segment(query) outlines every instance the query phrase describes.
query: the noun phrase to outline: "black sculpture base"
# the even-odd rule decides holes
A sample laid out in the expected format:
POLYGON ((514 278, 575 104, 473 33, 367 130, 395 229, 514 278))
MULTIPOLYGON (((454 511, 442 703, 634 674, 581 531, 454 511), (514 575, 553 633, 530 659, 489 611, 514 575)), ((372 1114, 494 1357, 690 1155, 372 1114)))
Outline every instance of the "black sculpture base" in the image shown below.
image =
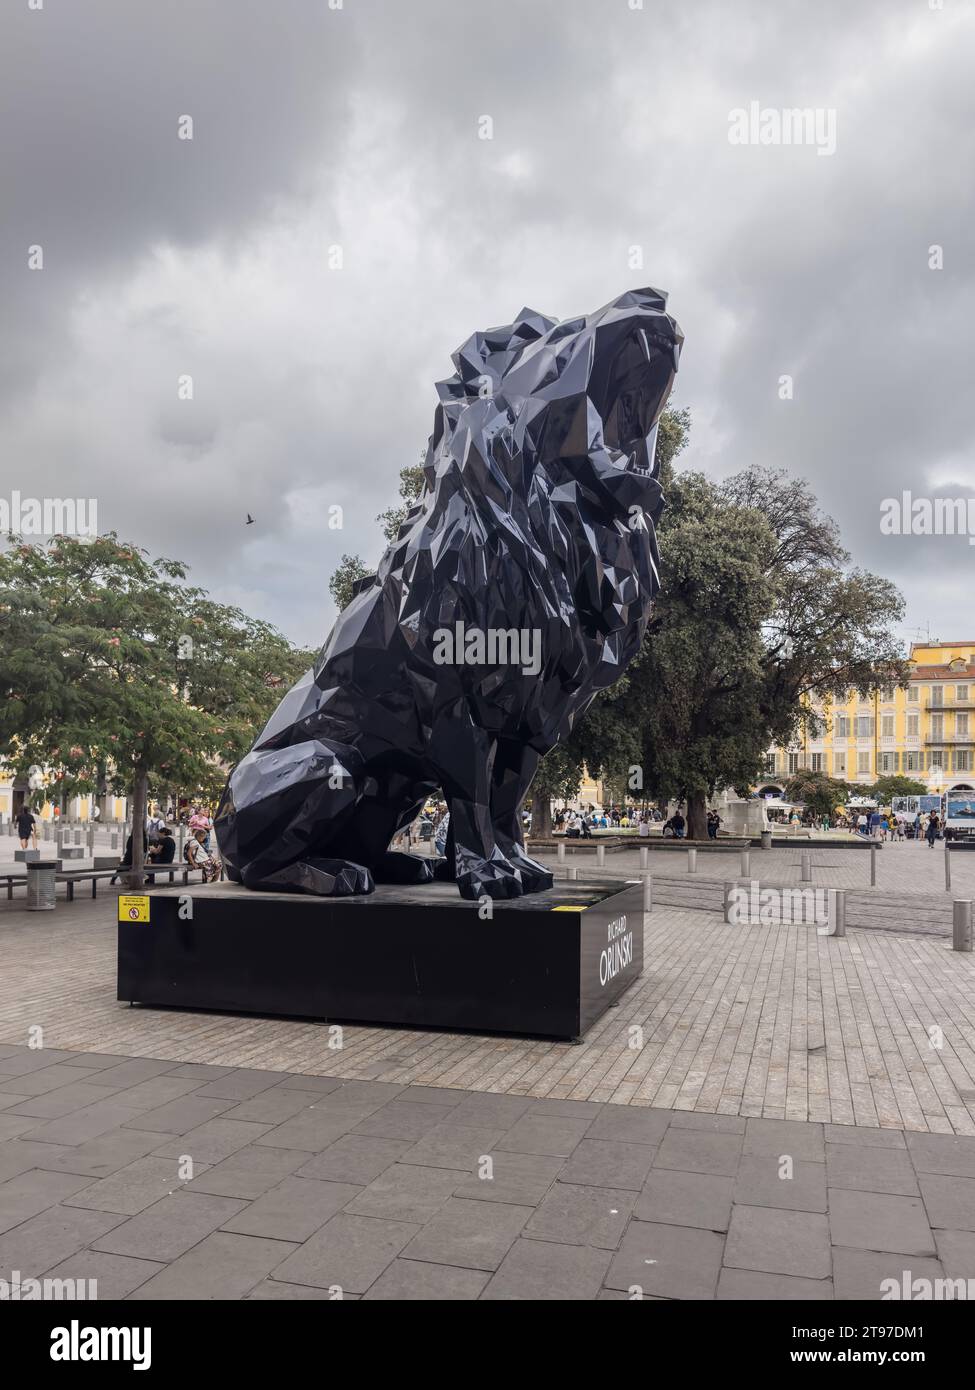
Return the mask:
POLYGON ((366 898, 323 899, 280 893, 253 893, 233 883, 157 890, 147 898, 149 920, 118 922, 118 999, 132 1003, 415 1027, 443 1028, 579 1039, 643 971, 642 885, 636 882, 562 882, 547 892, 493 905, 493 920, 481 920, 478 905, 459 901, 454 885, 433 883, 416 888, 382 886, 366 898))

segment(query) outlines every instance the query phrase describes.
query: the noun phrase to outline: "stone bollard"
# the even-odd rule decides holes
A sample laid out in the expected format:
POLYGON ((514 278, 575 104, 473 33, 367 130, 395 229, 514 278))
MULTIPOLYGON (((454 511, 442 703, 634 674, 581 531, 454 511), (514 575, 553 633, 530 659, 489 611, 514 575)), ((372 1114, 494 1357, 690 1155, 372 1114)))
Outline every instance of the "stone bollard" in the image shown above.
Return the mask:
POLYGON ((600 868, 605 866, 605 845, 599 844, 596 849, 597 864, 600 868))
POLYGON ((578 880, 579 871, 577 866, 570 866, 568 870, 568 879, 572 881, 578 880))
POLYGON ((740 875, 746 878, 750 876, 750 853, 748 849, 743 849, 740 853, 740 875))
POLYGON ((812 878, 811 865, 811 854, 807 851, 802 851, 800 858, 800 863, 801 867, 800 874, 800 882, 811 882, 812 878))
POLYGON ((566 856, 566 847, 564 841, 559 841, 557 848, 557 858, 560 863, 564 863, 566 856))
POLYGON ((56 867, 54 863, 45 863, 28 863, 26 867, 27 875, 27 911, 54 910, 56 895, 56 867))
POLYGON ((870 845, 871 886, 876 886, 877 845, 875 843, 870 845))
POLYGON ((950 891, 951 887, 951 872, 950 861, 949 842, 945 840, 944 866, 945 870, 945 887, 946 891, 950 891))
POLYGON ((649 850, 647 846, 642 846, 640 849, 640 866, 641 870, 646 870, 648 867, 648 860, 649 850))
POLYGON ((952 949, 956 951, 971 952, 973 948, 973 900, 953 900, 953 918, 952 949))
POLYGON ((697 852, 696 848, 689 847, 687 851, 687 873, 696 873, 696 858, 697 852))
POLYGON ((649 873, 644 876, 643 887, 643 908, 644 912, 650 912, 652 909, 652 877, 649 873))

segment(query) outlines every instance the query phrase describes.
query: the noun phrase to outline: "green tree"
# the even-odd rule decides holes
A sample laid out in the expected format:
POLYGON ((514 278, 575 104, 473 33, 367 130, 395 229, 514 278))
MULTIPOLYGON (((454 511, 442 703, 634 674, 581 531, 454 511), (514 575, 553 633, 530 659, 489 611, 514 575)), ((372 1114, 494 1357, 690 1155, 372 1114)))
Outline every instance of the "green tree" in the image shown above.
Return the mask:
POLYGON ((889 806, 893 797, 919 796, 927 794, 929 789, 925 783, 911 777, 902 775, 879 776, 870 789, 870 794, 875 797, 880 805, 889 806))
POLYGON ((802 767, 787 783, 785 789, 785 800, 804 803, 807 809, 816 817, 832 816, 837 807, 845 804, 850 792, 848 784, 832 778, 823 772, 802 767))
MULTIPOLYGON (((723 787, 747 787, 759 774, 769 744, 789 745, 803 722, 815 733, 821 721, 810 705, 810 698, 871 691, 880 686, 906 682, 907 668, 891 630, 902 614, 902 597, 889 581, 851 568, 834 522, 823 515, 806 483, 779 472, 749 469, 720 484, 669 468, 668 505, 660 525, 661 587, 643 650, 627 675, 627 686, 610 691, 602 719, 613 717, 639 733, 645 789, 657 797, 687 800, 690 836, 703 838, 707 798, 723 787)), ((681 447, 686 440, 687 416, 669 423, 669 439, 681 447)), ((585 748, 586 720, 578 733, 585 748)))
POLYGON ((355 591, 355 587, 359 580, 371 573, 357 555, 343 554, 339 565, 330 578, 327 585, 338 610, 342 611, 351 601, 355 591))
MULTIPOLYGON (((146 560, 144 552, 111 534, 88 541, 58 536, 43 547, 10 536, 12 548, 0 556, 0 756, 21 776, 34 764, 46 768, 62 796, 101 791, 106 784, 130 797, 133 830, 144 824, 149 784, 214 796, 222 784, 227 766, 241 758, 285 691, 308 666, 310 654, 293 648, 274 628, 211 600, 203 590, 185 584, 186 567, 173 559, 146 560)), ((134 833, 131 884, 143 883, 142 836, 134 833)))

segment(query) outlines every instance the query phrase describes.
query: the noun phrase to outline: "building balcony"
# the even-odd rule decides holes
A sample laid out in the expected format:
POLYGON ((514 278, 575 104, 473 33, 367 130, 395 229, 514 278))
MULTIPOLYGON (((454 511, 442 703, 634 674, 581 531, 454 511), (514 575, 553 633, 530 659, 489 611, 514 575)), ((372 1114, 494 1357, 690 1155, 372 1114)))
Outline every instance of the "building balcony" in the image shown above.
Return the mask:
POLYGON ((975 699, 966 699, 964 700, 946 700, 940 704, 926 703, 924 707, 926 711, 936 713, 943 710, 964 710, 975 709, 975 699))
POLYGON ((956 734, 926 735, 924 741, 927 746, 947 746, 962 745, 975 746, 975 733, 956 734))

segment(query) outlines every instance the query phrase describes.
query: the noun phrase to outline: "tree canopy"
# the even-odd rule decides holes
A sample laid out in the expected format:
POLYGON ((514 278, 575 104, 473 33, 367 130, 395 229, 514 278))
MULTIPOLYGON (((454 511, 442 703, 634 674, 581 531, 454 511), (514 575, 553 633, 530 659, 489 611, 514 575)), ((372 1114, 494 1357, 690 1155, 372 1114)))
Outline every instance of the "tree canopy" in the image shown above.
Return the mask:
MULTIPOLYGON (((11 547, 0 557, 0 757, 22 776, 35 764, 46 769, 61 797, 115 788, 132 798, 133 826, 142 821, 149 784, 209 798, 219 792, 228 766, 244 754, 283 694, 309 664, 311 654, 296 649, 269 624, 249 618, 241 610, 216 603, 202 589, 186 584, 187 567, 172 559, 147 560, 145 552, 111 534, 89 540, 57 536, 43 546, 10 537, 11 547)), ((141 836, 134 835, 133 878, 141 872, 141 836)))

